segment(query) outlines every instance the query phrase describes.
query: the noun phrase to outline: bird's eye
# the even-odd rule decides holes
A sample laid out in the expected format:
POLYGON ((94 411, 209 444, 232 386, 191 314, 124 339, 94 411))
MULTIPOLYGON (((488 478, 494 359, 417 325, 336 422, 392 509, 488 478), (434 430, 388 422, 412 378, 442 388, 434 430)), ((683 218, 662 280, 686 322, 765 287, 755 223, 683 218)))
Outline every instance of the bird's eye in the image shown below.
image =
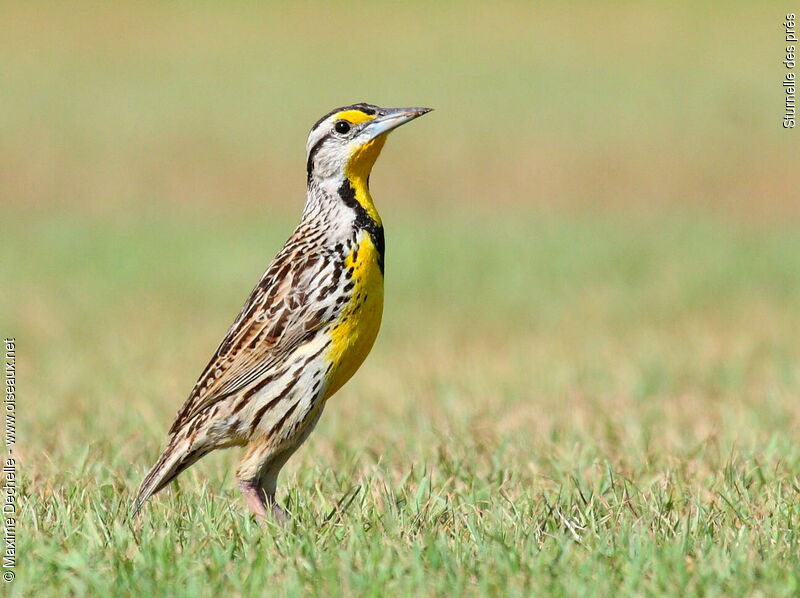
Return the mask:
POLYGON ((351 125, 345 121, 338 121, 335 125, 335 131, 341 134, 345 134, 350 131, 351 125))

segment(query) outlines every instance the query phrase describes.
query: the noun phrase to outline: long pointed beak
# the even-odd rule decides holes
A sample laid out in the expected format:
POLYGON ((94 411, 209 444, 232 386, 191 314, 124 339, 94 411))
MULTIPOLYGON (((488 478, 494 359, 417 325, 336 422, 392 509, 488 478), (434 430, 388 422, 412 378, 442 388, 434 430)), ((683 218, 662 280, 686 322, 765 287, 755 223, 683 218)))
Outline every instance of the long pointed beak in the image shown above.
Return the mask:
POLYGON ((431 108, 419 107, 411 107, 407 108, 395 108, 382 110, 375 119, 370 120, 361 133, 367 135, 369 139, 373 139, 384 133, 392 130, 431 111, 431 108))

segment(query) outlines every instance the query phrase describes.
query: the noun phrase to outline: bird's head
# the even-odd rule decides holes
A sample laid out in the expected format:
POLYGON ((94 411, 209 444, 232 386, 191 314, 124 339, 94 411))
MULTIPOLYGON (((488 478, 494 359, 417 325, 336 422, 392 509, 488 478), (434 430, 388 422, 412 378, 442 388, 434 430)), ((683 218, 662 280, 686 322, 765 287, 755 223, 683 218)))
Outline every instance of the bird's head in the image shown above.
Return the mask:
POLYGON ((338 179, 363 180, 367 179, 390 131, 430 111, 430 108, 415 107, 407 108, 385 108, 364 103, 360 103, 335 109, 321 118, 312 128, 309 134, 307 145, 307 170, 309 184, 314 180, 338 179))

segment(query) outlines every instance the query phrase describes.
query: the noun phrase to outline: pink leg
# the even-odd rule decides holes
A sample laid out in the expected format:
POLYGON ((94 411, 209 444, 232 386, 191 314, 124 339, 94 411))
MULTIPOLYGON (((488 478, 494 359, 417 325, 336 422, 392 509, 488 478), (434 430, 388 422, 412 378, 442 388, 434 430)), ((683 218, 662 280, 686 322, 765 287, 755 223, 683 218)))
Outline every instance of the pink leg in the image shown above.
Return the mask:
POLYGON ((282 468, 290 457, 305 440, 318 421, 323 409, 320 404, 312 419, 292 445, 284 449, 273 453, 267 437, 257 438, 250 443, 237 471, 237 476, 241 490, 251 512, 261 520, 266 520, 270 510, 274 520, 281 525, 287 525, 291 519, 290 514, 278 504, 275 498, 278 476, 282 468), (257 481, 250 478, 254 473, 258 476, 257 481))
POLYGON ((270 494, 256 483, 240 480, 239 485, 249 510, 260 520, 266 520, 270 510, 275 521, 282 525, 288 524, 290 520, 288 513, 276 502, 274 492, 270 494))
POLYGON ((240 480, 239 485, 249 510, 258 518, 263 521, 267 516, 267 505, 266 496, 264 492, 256 483, 240 480))

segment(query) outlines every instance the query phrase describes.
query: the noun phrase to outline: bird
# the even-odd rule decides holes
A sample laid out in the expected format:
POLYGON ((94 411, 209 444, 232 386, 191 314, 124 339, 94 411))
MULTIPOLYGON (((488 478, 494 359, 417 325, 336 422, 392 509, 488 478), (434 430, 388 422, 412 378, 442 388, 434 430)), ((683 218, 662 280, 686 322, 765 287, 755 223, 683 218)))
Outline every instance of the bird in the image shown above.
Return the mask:
POLYGON ((141 484, 131 514, 138 515, 144 503, 205 455, 219 448, 246 447, 234 474, 249 511, 260 520, 272 519, 284 525, 291 516, 276 500, 277 479, 282 468, 315 427, 328 400, 353 376, 365 359, 377 337, 383 313, 385 239, 383 225, 369 190, 369 176, 390 132, 432 110, 424 107, 384 108, 363 102, 334 109, 318 120, 309 132, 306 148, 307 195, 300 222, 261 277, 174 419, 165 448, 141 484))

